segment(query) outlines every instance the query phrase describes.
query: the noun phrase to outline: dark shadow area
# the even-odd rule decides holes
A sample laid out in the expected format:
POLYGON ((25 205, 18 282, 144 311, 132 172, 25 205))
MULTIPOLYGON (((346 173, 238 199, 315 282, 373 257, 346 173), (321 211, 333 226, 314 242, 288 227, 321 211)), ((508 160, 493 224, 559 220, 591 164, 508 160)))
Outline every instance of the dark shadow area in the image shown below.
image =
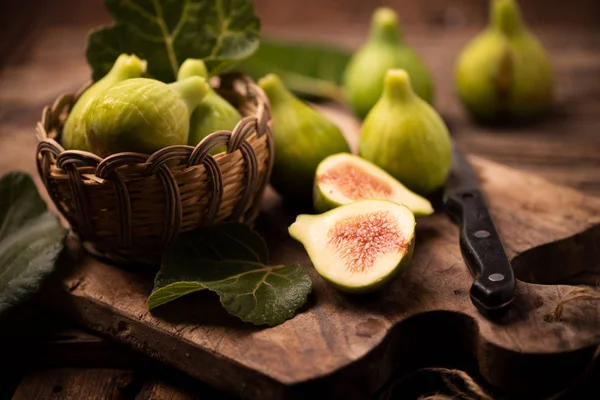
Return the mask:
MULTIPOLYGON (((600 394, 600 390, 595 382, 597 371, 585 374, 593 352, 592 348, 557 354, 525 354, 507 350, 480 340, 478 330, 472 318, 464 314, 446 311, 437 311, 412 316, 394 327, 381 344, 368 354, 328 376, 299 385, 290 391, 290 398, 308 398, 311 394, 319 393, 326 398, 362 398, 368 398, 380 400, 395 399, 416 399, 427 394, 452 394, 438 372, 419 371, 425 368, 454 368, 464 371, 488 393, 495 399, 543 399, 562 390, 569 389, 567 394, 558 399, 576 399, 586 389, 588 394, 600 394), (485 380, 483 373, 492 380, 493 385, 485 380), (498 391, 499 386, 507 391, 498 391)), ((451 380, 459 387, 464 387, 460 380, 451 380)))
MULTIPOLYGON (((559 284, 565 279, 597 266, 600 261, 600 225, 596 225, 578 234, 559 241, 546 244, 531 249, 517 255, 511 262, 516 278, 522 281, 537 284, 559 284)), ((597 278, 600 279, 600 274, 597 270, 597 278)))
POLYGON ((244 322, 229 314, 221 305, 217 294, 207 290, 192 293, 160 306, 151 311, 152 315, 165 321, 175 324, 179 324, 184 323, 191 326, 196 325, 204 327, 209 327, 216 326, 223 327, 236 332, 245 332, 249 333, 258 331, 266 328, 244 322))
MULTIPOLYGON (((392 385, 394 381, 421 368, 439 366, 460 368, 465 366, 465 360, 473 360, 474 340, 476 329, 471 318, 463 314, 451 312, 439 311, 412 316, 397 325, 375 349, 359 359, 328 376, 299 385, 294 389, 292 398, 307 398, 313 393, 319 393, 325 398, 365 398, 382 399, 391 398, 414 399, 428 392, 428 388, 421 385, 414 387, 412 392, 392 385), (382 397, 390 391, 391 397, 382 397)), ((439 385, 429 387, 432 393, 439 390, 439 385)), ((434 380, 427 383, 434 384, 434 380)))

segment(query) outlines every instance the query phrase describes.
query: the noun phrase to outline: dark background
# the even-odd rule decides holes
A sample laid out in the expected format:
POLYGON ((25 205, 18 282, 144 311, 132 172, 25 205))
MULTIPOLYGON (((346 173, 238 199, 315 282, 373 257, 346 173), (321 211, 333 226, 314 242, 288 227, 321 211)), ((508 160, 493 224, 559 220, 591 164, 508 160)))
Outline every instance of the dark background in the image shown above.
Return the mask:
MULTIPOLYGON (((264 32, 282 31, 304 35, 309 35, 316 27, 321 32, 335 32, 353 27, 359 30, 364 30, 374 9, 379 6, 388 6, 398 11, 404 25, 413 26, 447 27, 458 28, 484 26, 488 12, 488 2, 484 0, 396 0, 392 1, 366 0, 255 0, 255 8, 262 21, 264 32)), ((0 60, 37 30, 47 25, 60 26, 71 26, 75 25, 92 26, 109 22, 110 18, 104 9, 100 0, 1 0, 0 5, 0 60)), ((540 28, 578 28, 595 27, 600 25, 600 0, 521 0, 520 4, 530 25, 540 28)))

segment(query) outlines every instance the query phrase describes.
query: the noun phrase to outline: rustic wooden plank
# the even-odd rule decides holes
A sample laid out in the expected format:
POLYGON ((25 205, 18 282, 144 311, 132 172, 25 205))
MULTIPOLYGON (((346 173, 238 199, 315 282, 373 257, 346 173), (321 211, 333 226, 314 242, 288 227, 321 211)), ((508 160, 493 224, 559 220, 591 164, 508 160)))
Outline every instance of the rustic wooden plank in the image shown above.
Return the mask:
POLYGON ((209 399, 232 400, 235 398, 195 380, 182 374, 166 373, 153 370, 152 372, 145 377, 143 385, 135 396, 135 400, 176 400, 209 399))
MULTIPOLYGON (((315 289, 309 307, 290 321, 273 328, 261 329, 243 324, 226 314, 210 293, 202 293, 163 307, 150 315, 144 303, 152 285, 151 279, 86 257, 65 279, 63 290, 52 297, 58 301, 57 307, 83 323, 115 339, 126 343, 230 393, 247 398, 267 398, 300 397, 318 392, 333 396, 362 397, 378 387, 398 363, 410 364, 408 345, 422 350, 425 343, 409 340, 402 334, 404 321, 430 311, 441 310, 422 320, 429 322, 419 328, 438 324, 448 330, 456 329, 476 344, 475 353, 485 378, 507 390, 552 390, 581 373, 590 356, 590 347, 600 344, 600 308, 591 306, 575 308, 559 323, 545 322, 556 303, 571 287, 561 285, 545 285, 596 267, 588 262, 600 258, 597 242, 600 238, 600 200, 481 159, 472 158, 478 168, 491 209, 520 282, 517 297, 507 318, 499 323, 486 320, 473 308, 468 296, 471 277, 462 260, 458 246, 458 229, 442 214, 418 220, 415 258, 403 276, 378 294, 360 298, 343 295, 331 288, 309 267, 315 289), (517 368, 525 352, 529 361, 527 372, 517 368), (359 386, 347 387, 341 383, 361 377, 359 386)), ((286 235, 285 229, 296 213, 286 210, 275 196, 267 198, 257 227, 271 247, 273 262, 311 264, 301 246, 286 235)))
POLYGON ((42 335, 35 337, 36 342, 31 344, 31 361, 40 367, 118 368, 134 368, 146 365, 148 361, 147 357, 124 346, 80 329, 72 328, 54 331, 51 335, 42 335))
POLYGON ((166 384, 162 381, 158 380, 152 380, 145 383, 140 392, 135 398, 135 400, 190 400, 203 398, 199 395, 201 394, 192 395, 189 391, 184 389, 179 386, 174 386, 166 384))
POLYGON ((109 369, 72 369, 62 368, 34 371, 25 377, 13 395, 12 400, 50 399, 55 400, 90 400, 107 399, 116 400, 132 398, 137 392, 132 371, 109 369))

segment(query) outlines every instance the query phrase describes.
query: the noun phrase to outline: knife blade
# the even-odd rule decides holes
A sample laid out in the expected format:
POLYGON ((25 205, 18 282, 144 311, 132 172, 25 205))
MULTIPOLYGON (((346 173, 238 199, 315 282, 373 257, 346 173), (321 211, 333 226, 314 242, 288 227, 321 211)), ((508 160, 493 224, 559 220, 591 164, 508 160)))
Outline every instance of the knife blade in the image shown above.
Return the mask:
POLYGON ((514 300, 516 285, 514 273, 487 207, 486 201, 480 187, 478 177, 463 151, 453 142, 453 159, 451 171, 444 189, 443 202, 445 210, 452 220, 460 226, 460 247, 463 258, 474 278, 470 291, 471 300, 478 310, 484 314, 497 313, 505 309, 514 300))

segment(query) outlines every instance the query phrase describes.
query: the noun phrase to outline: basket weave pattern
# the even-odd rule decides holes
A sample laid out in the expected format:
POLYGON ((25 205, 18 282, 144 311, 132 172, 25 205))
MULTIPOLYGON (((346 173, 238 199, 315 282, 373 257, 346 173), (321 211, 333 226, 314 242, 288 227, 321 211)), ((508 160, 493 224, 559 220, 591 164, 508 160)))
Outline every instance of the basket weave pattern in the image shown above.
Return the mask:
POLYGON ((44 108, 41 121, 37 125, 38 137, 37 162, 38 172, 51 198, 58 209, 69 222, 73 230, 92 251, 115 261, 154 264, 159 262, 162 251, 181 233, 209 224, 225 221, 238 221, 252 225, 259 211, 260 199, 269 180, 273 163, 273 148, 269 104, 265 94, 249 77, 238 73, 222 75, 212 87, 239 110, 243 117, 233 130, 213 132, 195 147, 184 145, 166 147, 151 155, 136 153, 117 153, 103 159, 91 153, 74 150, 65 151, 59 143, 63 124, 69 112, 86 86, 75 95, 61 95, 52 105, 44 108), (226 151, 211 156, 211 151, 220 146, 226 146, 226 151))

